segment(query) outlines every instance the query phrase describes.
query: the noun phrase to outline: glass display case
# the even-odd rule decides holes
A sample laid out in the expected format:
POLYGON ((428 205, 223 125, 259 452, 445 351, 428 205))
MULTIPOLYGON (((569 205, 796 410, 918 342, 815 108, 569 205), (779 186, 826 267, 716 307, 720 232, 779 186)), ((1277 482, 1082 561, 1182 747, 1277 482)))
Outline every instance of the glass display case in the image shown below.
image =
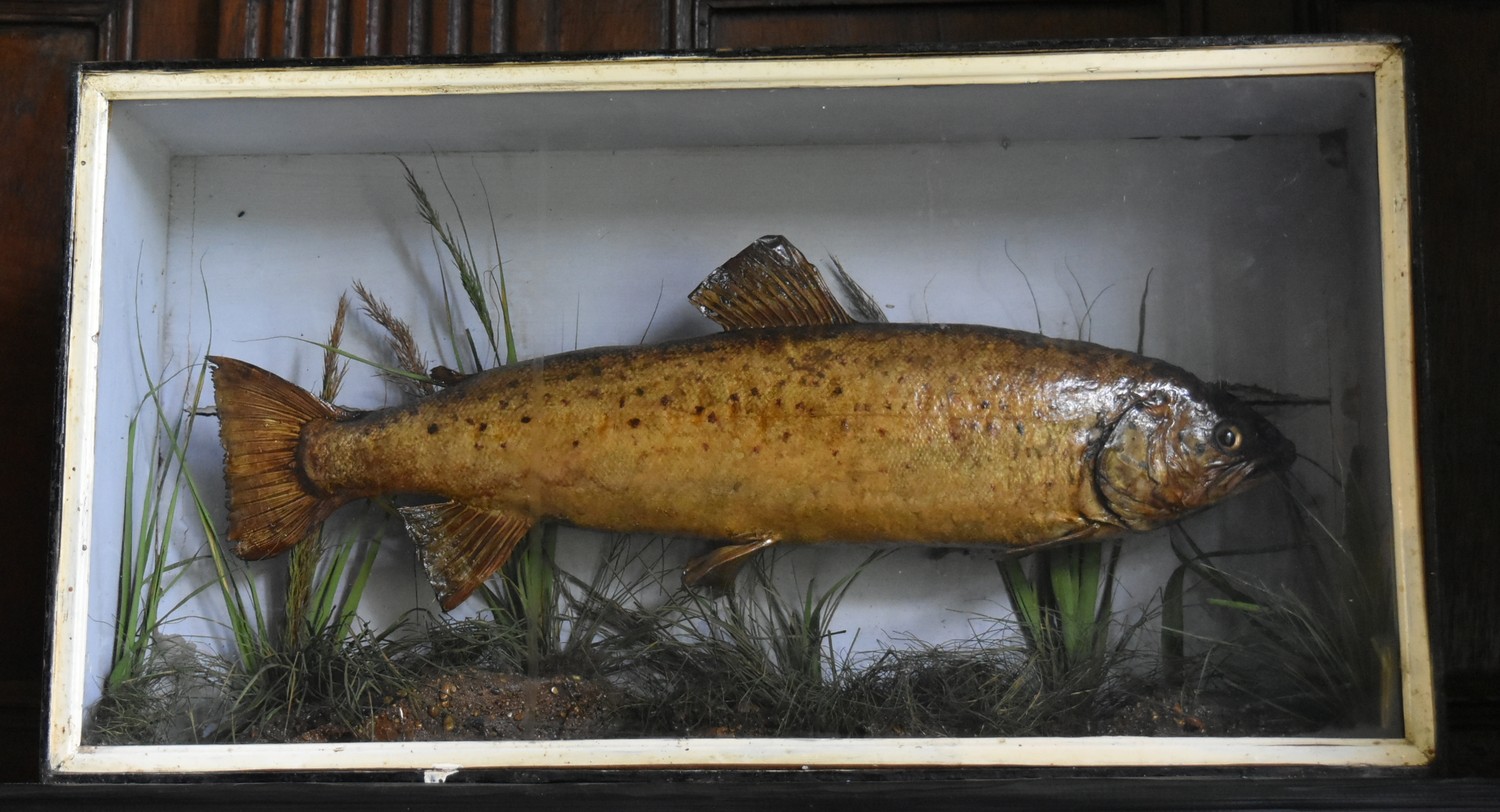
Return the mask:
MULTIPOLYGON (((47 762, 52 777, 414 772, 439 781, 457 771, 1041 767, 1416 766, 1431 761, 1434 735, 1416 427, 1418 383, 1404 63, 1395 43, 1359 40, 939 54, 631 57, 560 61, 83 70, 79 78, 73 238, 47 762), (1056 358, 1103 352, 1095 377, 1010 407, 1043 422, 1046 405, 1172 367, 1216 404, 1232 399, 1288 441, 1253 486, 1140 523, 1110 499, 1101 461, 1124 416, 1100 413, 1075 439, 1040 441, 983 474, 993 514, 1036 514, 1057 480, 1080 486, 1089 530, 1028 534, 996 517, 991 540, 942 532, 961 455, 899 483, 900 507, 873 498, 848 508, 861 521, 798 536, 846 498, 887 486, 796 420, 812 419, 751 383, 703 407, 740 361, 708 350, 683 382, 652 366, 630 397, 684 422, 570 417, 568 397, 605 399, 561 372, 606 379, 667 347, 719 347, 721 327, 691 294, 717 268, 741 265, 747 245, 779 256, 788 270, 818 273, 863 335, 959 333, 900 325, 987 325, 1003 343, 1058 351, 1001 364, 960 346, 956 361, 903 355, 915 374, 979 369, 1007 386, 1040 388, 1056 358), (389 422, 472 395, 423 429, 517 416, 505 388, 519 384, 539 416, 578 440, 630 435, 634 455, 576 463, 568 446, 546 447, 513 480, 540 506, 574 474, 601 488, 566 513, 537 506, 520 526, 494 525, 452 554, 474 582, 454 590, 422 521, 441 486, 369 488, 308 509, 308 525, 269 520, 274 549, 253 549, 231 522, 225 470, 261 451, 221 444, 226 370, 242 361, 286 381, 272 405, 322 403, 321 423, 389 422), (744 432, 691 463, 682 443, 705 424, 744 432), (808 444, 780 468, 754 462, 762 437, 808 444), (728 514, 772 503, 772 481, 797 491, 740 530, 728 514), (525 389, 553 371, 576 389, 525 389), (640 518, 696 511, 709 518, 675 523, 640 518), (679 503, 639 508, 665 487, 679 503)), ((878 395, 852 400, 897 360, 835 353, 844 443, 886 434, 878 395)), ((382 465, 421 467, 455 488, 482 478, 506 438, 486 435, 468 455, 372 440, 382 465)), ((288 482, 321 495, 304 427, 281 466, 288 482)), ((894 390, 958 427, 956 390, 894 390)), ((807 337, 771 316, 721 333, 807 337)), ((1137 472, 1159 490, 1196 473, 1166 463, 1137 472)), ((983 428, 991 433, 1037 426, 1006 413, 983 428)), ((916 458, 932 450, 908 424, 900 444, 916 458)))

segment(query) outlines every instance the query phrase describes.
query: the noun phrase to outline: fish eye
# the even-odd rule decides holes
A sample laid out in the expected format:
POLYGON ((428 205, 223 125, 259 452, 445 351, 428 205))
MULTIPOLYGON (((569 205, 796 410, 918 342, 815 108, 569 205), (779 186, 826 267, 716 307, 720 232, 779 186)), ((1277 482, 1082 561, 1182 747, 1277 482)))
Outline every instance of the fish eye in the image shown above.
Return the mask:
POLYGON ((1243 443, 1243 435, 1241 429, 1231 421, 1225 421, 1218 424, 1213 431, 1213 438, 1216 445, 1224 452, 1233 452, 1239 450, 1243 443))

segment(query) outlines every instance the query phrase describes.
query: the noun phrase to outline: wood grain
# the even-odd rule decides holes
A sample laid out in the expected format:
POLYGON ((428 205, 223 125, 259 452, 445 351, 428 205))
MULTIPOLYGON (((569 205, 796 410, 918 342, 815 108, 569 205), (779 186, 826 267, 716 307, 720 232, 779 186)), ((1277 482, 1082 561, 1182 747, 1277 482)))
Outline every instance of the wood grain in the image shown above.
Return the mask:
POLYGON ((51 517, 54 414, 57 391, 70 184, 67 148, 71 102, 68 90, 73 62, 96 57, 112 32, 97 15, 82 20, 38 18, 0 26, 0 133, 0 327, 0 375, 14 387, 0 402, 0 460, 0 515, 5 516, 6 554, 0 573, 0 652, 0 733, 8 742, 0 751, 0 780, 25 780, 34 774, 40 718, 41 670, 53 526, 51 517))

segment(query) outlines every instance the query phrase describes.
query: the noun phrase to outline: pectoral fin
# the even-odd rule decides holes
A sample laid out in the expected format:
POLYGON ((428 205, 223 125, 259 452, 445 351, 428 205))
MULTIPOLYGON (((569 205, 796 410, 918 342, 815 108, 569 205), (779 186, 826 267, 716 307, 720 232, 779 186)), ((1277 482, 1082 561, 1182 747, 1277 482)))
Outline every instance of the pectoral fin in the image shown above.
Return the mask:
POLYGON ((759 239, 711 273, 688 297, 707 316, 728 330, 782 326, 803 326, 852 323, 853 319, 829 290, 817 268, 796 248, 780 235, 769 235, 759 239))
POLYGON ((486 510, 456 502, 450 502, 399 508, 409 532, 417 544, 420 556, 443 611, 451 611, 466 599, 481 583, 506 562, 535 521, 532 517, 511 512, 486 510))
POLYGON ((684 583, 691 587, 706 585, 726 590, 731 588, 738 573, 756 554, 776 544, 775 539, 762 539, 745 543, 733 543, 722 546, 705 555, 689 561, 683 572, 684 583))

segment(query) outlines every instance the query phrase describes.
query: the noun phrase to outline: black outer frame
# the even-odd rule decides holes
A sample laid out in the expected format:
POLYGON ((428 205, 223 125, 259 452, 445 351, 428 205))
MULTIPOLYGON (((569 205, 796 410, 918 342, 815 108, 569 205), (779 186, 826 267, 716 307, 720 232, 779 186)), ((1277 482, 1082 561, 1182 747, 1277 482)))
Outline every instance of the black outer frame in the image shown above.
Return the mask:
MULTIPOLYGON (((344 805, 404 808, 415 802, 526 801, 531 808, 564 808, 580 803, 642 808, 677 802, 760 809, 767 803, 814 805, 857 802, 860 808, 888 808, 918 802, 932 808, 964 808, 979 803, 1040 801, 1080 809, 1306 808, 1311 809, 1500 809, 1500 779, 1438 780, 1447 742, 1437 616, 1436 502, 1430 422, 1424 417, 1432 408, 1427 299, 1419 229, 1418 118, 1410 77, 1413 64, 1410 41, 1396 36, 1270 36, 1035 40, 979 44, 717 50, 368 57, 260 60, 101 61, 75 64, 67 153, 73 156, 77 132, 78 91, 82 74, 113 70, 187 72, 197 70, 491 65, 618 61, 643 57, 752 58, 884 57, 1094 51, 1194 50, 1278 45, 1375 43, 1396 45, 1406 66, 1408 195, 1418 446, 1429 648, 1433 666, 1436 748, 1435 761, 1424 767, 1216 767, 1152 768, 1030 767, 821 769, 817 770, 600 768, 551 771, 471 768, 440 786, 419 786, 420 771, 312 773, 291 771, 237 773, 231 764, 222 772, 153 780, 109 774, 54 774, 47 760, 51 679, 44 681, 40 776, 52 788, 0 787, 3 808, 37 808, 48 803, 79 805, 106 800, 119 808, 174 806, 344 805), (226 783, 236 788, 227 805, 223 792, 226 783)), ((67 335, 63 335, 55 405, 55 432, 61 448, 68 360, 67 335)), ((51 492, 54 540, 61 524, 61 458, 54 460, 51 492)), ((73 288, 71 239, 66 249, 66 286, 73 288)), ((48 576, 57 583, 58 552, 54 544, 48 576)), ((49 675, 55 641, 49 635, 44 670, 49 675)), ((63 325, 70 324, 71 297, 63 297, 63 325)), ((54 601, 48 602, 46 622, 51 630, 54 601)))
POLYGON ((1485 780, 1419 780, 1404 778, 1364 778, 1271 780, 1255 778, 1089 778, 1061 776, 999 780, 970 778, 859 780, 859 776, 839 775, 816 780, 777 780, 755 775, 746 780, 722 780, 714 775, 682 782, 509 784, 301 783, 134 785, 92 785, 0 787, 0 804, 8 810, 74 809, 92 805, 149 812, 172 809, 260 810, 270 808, 303 809, 358 809, 487 808, 569 812, 595 808, 615 811, 712 808, 717 812, 763 812, 767 809, 921 810, 935 812, 993 807, 1009 809, 1129 810, 1280 809, 1335 810, 1378 809, 1424 810, 1495 809, 1500 803, 1500 784, 1485 780))

